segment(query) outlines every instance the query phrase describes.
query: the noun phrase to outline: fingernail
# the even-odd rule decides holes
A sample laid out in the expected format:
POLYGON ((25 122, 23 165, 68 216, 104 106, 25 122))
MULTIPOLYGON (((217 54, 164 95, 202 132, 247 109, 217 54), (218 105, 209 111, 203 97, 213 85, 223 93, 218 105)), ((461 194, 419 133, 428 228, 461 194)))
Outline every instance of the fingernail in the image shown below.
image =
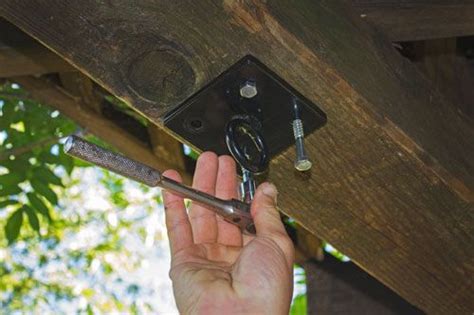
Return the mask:
POLYGON ((266 196, 271 197, 276 203, 278 193, 277 188, 271 183, 266 183, 263 188, 262 191, 266 196))

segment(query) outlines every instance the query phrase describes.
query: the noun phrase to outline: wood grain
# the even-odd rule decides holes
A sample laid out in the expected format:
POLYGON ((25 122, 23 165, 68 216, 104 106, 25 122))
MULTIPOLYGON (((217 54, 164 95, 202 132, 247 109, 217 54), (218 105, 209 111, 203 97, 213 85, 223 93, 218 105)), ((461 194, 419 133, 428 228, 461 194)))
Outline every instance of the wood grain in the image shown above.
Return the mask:
POLYGON ((439 39, 415 43, 415 49, 419 51, 417 53, 420 57, 416 63, 418 67, 433 83, 438 89, 443 90, 444 94, 451 103, 462 113, 472 120, 474 120, 474 84, 474 60, 468 59, 459 52, 458 45, 458 40, 455 38, 439 39))
POLYGON ((191 95, 246 54, 253 54, 328 114, 328 125, 321 130, 307 137, 308 151, 314 162, 312 173, 302 175, 293 170, 294 148, 289 149, 271 162, 269 178, 280 187, 280 207, 307 229, 338 248, 366 270, 413 304, 432 314, 464 314, 474 311, 474 157, 474 126, 440 95, 409 61, 398 55, 388 39, 365 24, 350 9, 333 0, 274 1, 266 3, 258 1, 184 1, 164 2, 142 1, 131 6, 128 1, 99 2, 83 1, 79 4, 59 0, 51 1, 4 0, 0 5, 0 13, 81 69, 98 82, 159 125, 163 114, 191 95), (165 86, 163 95, 152 94, 150 87, 164 81, 162 76, 155 76, 153 71, 128 71, 138 58, 145 58, 144 64, 161 69, 169 75, 169 82, 175 82, 185 74, 190 77, 179 86, 182 93, 178 95, 175 88, 165 86), (165 51, 174 62, 155 65, 162 59, 156 51, 165 51), (175 66, 181 63, 185 69, 181 71, 175 66), (142 82, 143 88, 135 87, 142 82))
POLYGON ((176 169, 180 169, 182 170, 186 169, 186 165, 185 158, 183 150, 183 146, 180 142, 173 138, 161 128, 151 123, 148 127, 148 133, 150 138, 152 150, 156 156, 157 156, 168 161, 172 161, 176 169))
POLYGON ((303 265, 306 274, 307 288, 306 292, 308 305, 306 314, 313 315, 394 315, 398 314, 409 315, 420 315, 425 313, 415 308, 353 264, 349 262, 345 263, 339 261, 329 255, 325 260, 320 262, 312 261, 308 262, 303 265))
POLYGON ((15 27, 0 17, 0 78, 7 78, 16 76, 33 75, 39 75, 61 71, 73 71, 74 69, 66 62, 40 44, 33 41, 28 36, 24 34, 15 27))
POLYGON ((145 143, 140 141, 125 130, 118 126, 112 121, 108 120, 97 113, 77 97, 71 95, 57 86, 44 80, 31 77, 18 77, 14 80, 22 85, 28 92, 29 97, 53 107, 85 129, 113 146, 121 153, 133 159, 163 171, 166 169, 176 169, 182 173, 186 182, 190 183, 190 176, 181 165, 176 164, 173 160, 165 159, 155 155, 150 147, 145 143))
POLYGON ((385 33, 392 41, 410 41, 453 37, 470 36, 474 35, 474 1, 470 0, 466 1, 460 0, 437 0, 433 1, 415 0, 347 0, 348 5, 352 5, 362 18, 375 26, 385 33))
POLYGON ((0 43, 0 78, 5 78, 28 75, 39 75, 64 71, 73 71, 73 67, 52 52, 38 44, 27 47, 16 47, 14 48, 0 43))

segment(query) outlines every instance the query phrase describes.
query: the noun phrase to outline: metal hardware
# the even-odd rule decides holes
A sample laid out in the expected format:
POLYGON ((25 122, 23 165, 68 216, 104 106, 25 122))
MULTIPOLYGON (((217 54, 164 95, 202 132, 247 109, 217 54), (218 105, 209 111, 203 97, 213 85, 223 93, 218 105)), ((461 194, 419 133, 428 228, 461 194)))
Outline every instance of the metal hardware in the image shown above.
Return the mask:
POLYGON ((241 192, 241 200, 246 203, 250 204, 252 201, 254 197, 256 189, 256 183, 253 174, 249 171, 243 168, 242 169, 242 180, 240 188, 241 192))
POLYGON ((298 104, 296 100, 294 100, 293 105, 294 115, 294 119, 292 123, 294 138, 295 138, 296 154, 296 159, 294 164, 295 168, 299 171, 308 171, 312 166, 311 162, 307 156, 304 145, 304 135, 303 122, 300 113, 298 104))
POLYGON ((289 133, 285 127, 291 125, 294 119, 293 106, 293 100, 297 99, 301 116, 304 117, 304 127, 307 134, 311 133, 323 126, 326 121, 326 115, 318 106, 302 95, 253 56, 246 56, 220 75, 183 103, 165 115, 164 125, 185 143, 199 152, 208 151, 214 151, 219 155, 230 153, 226 143, 227 123, 237 116, 249 116, 257 118, 260 125, 257 130, 264 137, 267 147, 268 161, 293 145, 295 141, 293 134, 289 133), (258 92, 253 98, 242 97, 241 92, 242 82, 255 81, 258 92))
POLYGON ((263 173, 268 167, 269 162, 267 146, 263 136, 249 117, 243 117, 239 116, 229 121, 226 127, 226 142, 228 150, 241 167, 255 174, 263 173))
POLYGON ((235 199, 227 200, 223 200, 213 196, 189 187, 163 176, 159 171, 124 156, 102 148, 76 136, 72 136, 67 139, 64 149, 65 153, 102 167, 151 187, 159 187, 177 193, 198 203, 212 210, 229 222, 240 227, 243 232, 251 234, 255 234, 255 229, 250 212, 250 205, 235 199))
POLYGON ((240 95, 245 98, 249 99, 254 97, 257 95, 258 91, 257 92, 256 82, 252 80, 247 80, 240 88, 240 95))
POLYGON ((263 137, 259 131, 261 124, 256 117, 246 115, 244 116, 238 116, 229 121, 226 127, 226 143, 229 151, 236 161, 241 167, 242 172, 241 193, 241 200, 247 203, 251 203, 255 194, 256 186, 254 175, 263 173, 267 170, 269 161, 268 156, 268 149, 263 137))

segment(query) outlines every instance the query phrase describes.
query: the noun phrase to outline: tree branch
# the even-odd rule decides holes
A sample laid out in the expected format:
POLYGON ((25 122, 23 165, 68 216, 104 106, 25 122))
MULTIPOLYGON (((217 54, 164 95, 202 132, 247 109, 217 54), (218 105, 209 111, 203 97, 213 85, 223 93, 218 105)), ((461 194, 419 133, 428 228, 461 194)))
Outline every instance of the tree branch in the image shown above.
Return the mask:
POLYGON ((33 142, 23 146, 7 150, 3 152, 0 152, 0 161, 6 160, 7 159, 11 156, 17 157, 21 155, 31 151, 37 148, 38 148, 51 145, 57 142, 59 142, 57 141, 63 137, 56 136, 52 136, 38 141, 37 142, 33 142))

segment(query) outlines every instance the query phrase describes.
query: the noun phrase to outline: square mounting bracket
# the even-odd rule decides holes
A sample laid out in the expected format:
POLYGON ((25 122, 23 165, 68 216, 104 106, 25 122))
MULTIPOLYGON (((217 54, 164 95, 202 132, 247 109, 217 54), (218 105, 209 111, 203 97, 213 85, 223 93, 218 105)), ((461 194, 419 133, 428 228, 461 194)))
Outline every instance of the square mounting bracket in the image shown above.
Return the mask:
POLYGON ((251 115, 257 117, 261 124, 261 132, 267 144, 270 159, 277 155, 295 143, 292 127, 292 122, 294 118, 293 103, 297 102, 304 125, 305 134, 309 134, 323 126, 327 122, 326 114, 317 106, 298 92, 253 56, 247 55, 203 88, 165 116, 164 125, 171 130, 186 143, 200 151, 213 151, 220 155, 229 153, 225 142, 226 125, 232 118, 241 115, 251 115), (254 97, 248 98, 241 96, 241 89, 248 81, 256 85, 257 93, 254 97))

